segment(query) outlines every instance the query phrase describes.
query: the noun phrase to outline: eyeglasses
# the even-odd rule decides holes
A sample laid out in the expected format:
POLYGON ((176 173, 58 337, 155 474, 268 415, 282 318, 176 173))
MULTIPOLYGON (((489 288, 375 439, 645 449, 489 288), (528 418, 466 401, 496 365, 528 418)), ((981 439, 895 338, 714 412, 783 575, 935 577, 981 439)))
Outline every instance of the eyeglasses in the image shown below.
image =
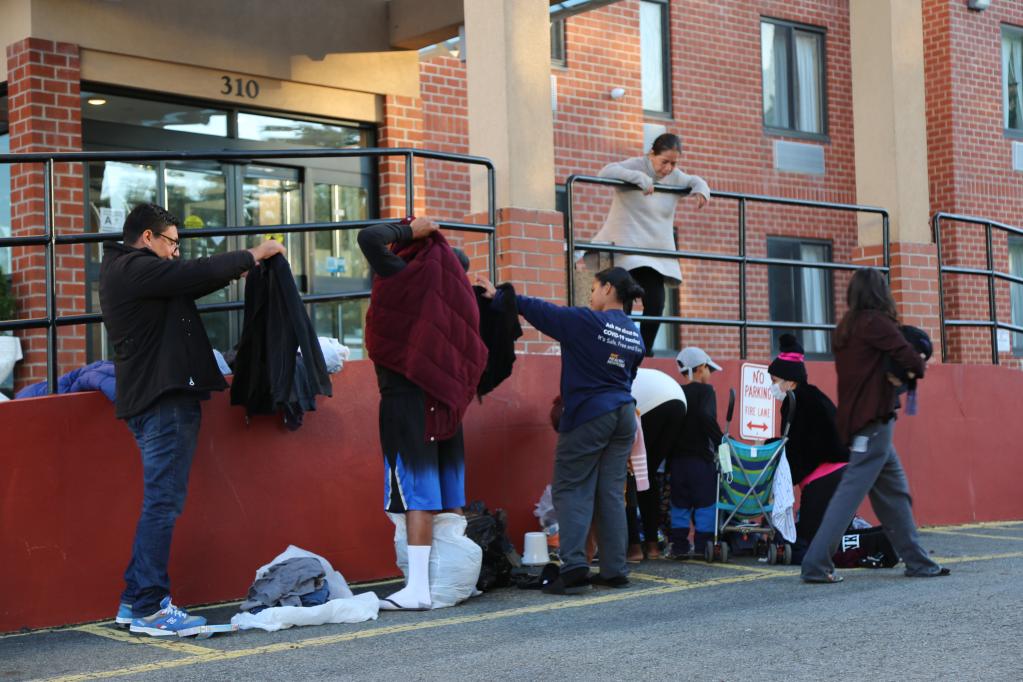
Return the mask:
POLYGON ((174 239, 164 234, 157 234, 156 236, 160 237, 168 241, 172 246, 174 251, 178 251, 180 248, 180 239, 174 239))

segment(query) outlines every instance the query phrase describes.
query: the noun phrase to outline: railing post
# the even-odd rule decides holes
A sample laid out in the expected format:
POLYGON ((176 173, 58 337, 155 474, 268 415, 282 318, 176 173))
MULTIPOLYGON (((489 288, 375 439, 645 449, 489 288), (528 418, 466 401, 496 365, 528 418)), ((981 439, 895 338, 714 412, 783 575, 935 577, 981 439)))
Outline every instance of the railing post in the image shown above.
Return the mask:
POLYGON ((492 282, 496 282, 497 278, 497 266, 496 259, 497 255, 496 242, 497 236, 496 231, 497 227, 496 214, 496 193, 495 170, 491 164, 486 167, 487 173, 487 191, 488 213, 488 222, 492 229, 489 236, 488 252, 489 254, 489 266, 490 278, 492 282))
POLYGON ((414 150, 409 150, 405 155, 406 159, 405 164, 405 217, 414 215, 414 150))
POLYGON ((44 217, 45 233, 48 241, 45 247, 46 264, 45 271, 47 328, 47 379, 49 394, 57 394, 58 358, 56 316, 57 318, 56 273, 56 230, 54 222, 54 161, 50 159, 45 162, 44 181, 44 217))
POLYGON ((944 266, 942 254, 941 229, 940 226, 942 215, 940 212, 935 214, 932 220, 934 242, 935 240, 938 271, 940 331, 941 341, 942 362, 946 364, 948 357, 948 343, 946 321, 946 308, 944 286, 944 266))
POLYGON ((998 325, 996 291, 994 272, 994 262, 993 249, 992 226, 990 222, 985 222, 986 240, 986 264, 988 272, 987 276, 988 282, 989 312, 991 323, 991 338, 992 360, 993 364, 999 365, 998 340, 998 335, 999 329, 998 325))
POLYGON ((747 282, 746 226, 746 198, 740 198, 738 208, 738 227, 739 255, 742 259, 740 263, 739 282, 739 319, 741 324, 740 329, 740 359, 746 360, 748 352, 748 337, 746 296, 747 282))
POLYGON ((886 270, 886 277, 890 286, 891 278, 892 274, 891 269, 890 240, 890 218, 888 212, 884 211, 882 214, 882 253, 883 265, 886 270))
POLYGON ((573 189, 575 180, 575 176, 569 176, 566 181, 566 210, 563 223, 564 227, 566 258, 566 281, 567 303, 570 306, 574 305, 574 230, 573 203, 573 189))

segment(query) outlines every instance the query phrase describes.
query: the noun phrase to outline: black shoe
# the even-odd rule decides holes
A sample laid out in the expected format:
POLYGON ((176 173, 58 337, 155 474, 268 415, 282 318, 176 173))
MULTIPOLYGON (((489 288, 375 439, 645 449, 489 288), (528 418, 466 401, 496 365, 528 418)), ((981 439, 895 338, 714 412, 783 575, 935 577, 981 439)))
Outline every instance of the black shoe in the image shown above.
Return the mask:
POLYGON ((606 578, 601 574, 591 578, 590 582, 594 585, 611 588, 623 588, 631 584, 627 577, 621 575, 610 578, 606 578))
POLYGON ((550 582, 543 585, 542 590, 545 594, 566 595, 570 595, 581 594, 591 590, 592 588, 588 567, 580 567, 569 571, 563 572, 550 582))

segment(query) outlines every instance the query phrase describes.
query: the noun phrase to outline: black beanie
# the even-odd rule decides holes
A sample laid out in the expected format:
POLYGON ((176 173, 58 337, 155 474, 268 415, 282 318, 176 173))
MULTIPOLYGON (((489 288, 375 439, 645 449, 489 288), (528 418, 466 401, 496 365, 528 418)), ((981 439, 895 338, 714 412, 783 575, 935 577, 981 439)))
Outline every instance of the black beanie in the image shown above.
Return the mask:
POLYGON ((769 365, 769 374, 785 380, 803 384, 807 382, 808 378, 804 361, 804 350, 797 340, 794 335, 786 333, 779 338, 779 356, 769 365))

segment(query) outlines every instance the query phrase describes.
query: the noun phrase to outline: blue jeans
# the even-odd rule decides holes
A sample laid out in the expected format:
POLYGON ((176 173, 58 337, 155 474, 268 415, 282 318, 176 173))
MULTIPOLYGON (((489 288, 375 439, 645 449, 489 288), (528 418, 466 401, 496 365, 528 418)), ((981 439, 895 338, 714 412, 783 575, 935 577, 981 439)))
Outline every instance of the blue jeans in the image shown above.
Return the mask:
POLYGON ((198 399, 186 399, 177 396, 160 400, 144 412, 126 420, 141 451, 144 480, 143 506, 136 530, 131 559, 125 573, 126 588, 122 595, 122 603, 131 603, 134 617, 146 617, 159 610, 161 600, 169 594, 168 562, 175 521, 183 510, 191 466, 201 419, 201 407, 198 399))

